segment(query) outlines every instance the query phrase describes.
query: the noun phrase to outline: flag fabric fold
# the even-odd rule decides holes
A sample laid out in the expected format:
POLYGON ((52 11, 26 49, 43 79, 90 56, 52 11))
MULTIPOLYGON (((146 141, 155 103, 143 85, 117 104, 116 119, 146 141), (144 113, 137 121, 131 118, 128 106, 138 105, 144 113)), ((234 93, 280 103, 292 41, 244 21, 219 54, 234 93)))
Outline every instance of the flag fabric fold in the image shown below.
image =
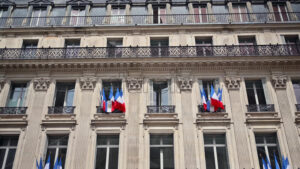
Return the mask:
POLYGON ((50 169, 50 155, 49 155, 46 163, 44 169, 50 169))
POLYGON ((274 151, 275 166, 275 169, 281 169, 276 156, 274 151))
POLYGON ((113 93, 113 88, 111 85, 109 96, 109 101, 107 105, 107 112, 111 113, 112 112, 115 110, 115 99, 113 93))
POLYGON ((201 90, 200 91, 202 102, 203 107, 206 112, 207 110, 207 104, 205 92, 203 89, 201 90))
POLYGON ((218 95, 217 93, 219 104, 219 108, 220 108, 224 110, 224 106, 222 100, 222 91, 223 89, 218 88, 218 95))

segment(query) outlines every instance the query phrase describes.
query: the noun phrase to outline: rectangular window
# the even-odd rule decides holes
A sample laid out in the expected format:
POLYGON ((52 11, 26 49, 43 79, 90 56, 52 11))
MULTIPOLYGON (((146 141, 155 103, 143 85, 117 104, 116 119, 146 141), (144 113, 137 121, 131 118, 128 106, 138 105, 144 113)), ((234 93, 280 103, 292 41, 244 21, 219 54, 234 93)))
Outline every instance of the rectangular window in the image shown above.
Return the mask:
POLYGON ((150 41, 151 49, 151 53, 153 57, 164 56, 168 56, 169 54, 168 48, 169 46, 169 38, 151 38, 150 41))
POLYGON ((46 26, 46 22, 47 10, 46 8, 34 8, 32 12, 32 17, 30 21, 30 26, 46 26))
POLYGON ((275 21, 287 21, 289 20, 289 16, 288 15, 286 6, 283 4, 275 4, 277 5, 273 5, 273 8, 275 17, 275 21))
POLYGON ((291 55, 297 55, 299 50, 298 47, 299 43, 299 39, 298 35, 284 35, 283 34, 282 39, 284 42, 285 45, 286 43, 286 47, 288 51, 291 55))
POLYGON ((50 155, 50 168, 53 168, 54 166, 54 164, 57 159, 62 161, 62 168, 64 169, 65 167, 64 168, 67 153, 68 139, 68 135, 49 135, 48 138, 48 143, 46 157, 43 159, 47 159, 50 155))
POLYGON ((249 105, 265 105, 266 103, 266 99, 265 97, 263 85, 261 80, 246 80, 245 83, 246 83, 246 87, 248 100, 249 105))
POLYGON ((254 55, 256 52, 255 48, 256 42, 255 36, 238 36, 238 40, 240 47, 240 51, 242 56, 245 55, 254 55))
POLYGON ((70 25, 75 26, 84 25, 85 23, 85 8, 72 8, 71 12, 70 25))
POLYGON ((236 22, 247 22, 249 21, 248 16, 247 9, 246 5, 235 5, 231 6, 233 7, 233 12, 232 17, 233 15, 233 21, 236 22))
POLYGON ((292 80, 292 82, 295 94, 296 98, 297 104, 300 104, 300 80, 292 80))
POLYGON ((173 139, 173 135, 171 134, 166 135, 150 134, 150 169, 174 169, 174 156, 173 139))
POLYGON ((21 107, 25 106, 25 102, 27 87, 27 83, 13 83, 15 82, 11 83, 11 87, 9 97, 7 104, 8 107, 21 107))
POLYGON ((166 8, 164 7, 160 7, 154 6, 153 9, 153 23, 162 24, 166 23, 166 8))
POLYGON ((195 6, 193 7, 194 13, 195 23, 207 23, 208 21, 207 9, 206 6, 195 6))
POLYGON ((57 82, 56 84, 56 88, 55 99, 54 106, 56 107, 73 106, 73 102, 75 89, 75 83, 73 82, 66 83, 64 82, 57 82))
POLYGON ((107 43, 108 57, 122 57, 122 52, 123 40, 122 38, 119 38, 115 39, 107 39, 107 43))
POLYGON ((228 8, 224 5, 213 5, 212 8, 217 23, 222 23, 227 22, 225 23, 229 22, 227 20, 229 19, 228 15, 229 17, 228 12, 228 8), (227 16, 224 20, 224 15, 227 16))
POLYGON ((22 26, 24 20, 27 15, 27 8, 16 8, 13 10, 12 17, 13 21, 12 26, 22 26))
POLYGON ((23 40, 23 43, 22 48, 25 49, 33 49, 37 48, 38 44, 38 40, 23 40))
POLYGON ((118 7, 116 8, 112 8, 111 13, 111 19, 110 23, 113 24, 124 24, 125 22, 125 8, 122 8, 118 7))
POLYGON ((254 15, 255 13, 256 19, 259 22, 264 22, 268 21, 268 13, 269 11, 266 5, 264 4, 252 4, 252 8, 254 15))
MULTIPOLYGON (((103 81, 102 84, 102 90, 104 90, 106 99, 107 101, 107 106, 110 107, 112 106, 112 102, 111 102, 109 97, 111 88, 113 88, 113 96, 115 96, 118 88, 120 92, 122 87, 122 83, 121 80, 116 80, 114 81, 103 81)), ((118 110, 115 110, 111 113, 122 113, 121 111, 117 109, 118 110)), ((101 96, 103 93, 104 92, 101 92, 101 96)))
POLYGON ((196 37, 195 39, 195 43, 197 47, 196 48, 197 52, 197 56, 211 56, 213 54, 212 45, 213 44, 212 41, 212 37, 196 37))
POLYGON ((255 138, 258 156, 260 167, 262 169, 264 168, 262 163, 262 159, 263 157, 265 161, 268 157, 269 162, 270 161, 272 168, 275 168, 275 155, 276 157, 281 169, 281 155, 279 149, 276 133, 268 134, 270 133, 265 133, 263 134, 255 134, 255 138))
POLYGON ((152 105, 159 106, 164 106, 169 105, 169 85, 168 81, 152 81, 152 91, 153 89, 152 98, 152 105))
POLYGON ((97 139, 96 156, 95 169, 118 169, 118 165, 119 147, 119 135, 99 135, 98 134, 97 139))
POLYGON ((58 25, 58 26, 62 25, 65 14, 66 8, 64 7, 57 7, 53 8, 50 15, 51 15, 51 17, 47 19, 50 19, 50 25, 54 25, 54 26, 58 25))
POLYGON ((225 134, 204 134, 204 144, 205 152, 206 168, 209 169, 229 169, 227 153, 226 140, 225 134))
POLYGON ((0 136, 0 168, 3 169, 11 169, 13 168, 13 164, 17 148, 18 140, 18 136, 0 136))

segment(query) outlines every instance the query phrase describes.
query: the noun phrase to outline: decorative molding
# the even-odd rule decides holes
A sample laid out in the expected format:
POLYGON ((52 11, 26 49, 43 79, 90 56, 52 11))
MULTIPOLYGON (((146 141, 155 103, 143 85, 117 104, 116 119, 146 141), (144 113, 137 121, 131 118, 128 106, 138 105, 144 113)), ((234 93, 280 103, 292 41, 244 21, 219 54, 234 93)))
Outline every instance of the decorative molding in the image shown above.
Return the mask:
POLYGON ((82 90, 93 90, 95 87, 96 81, 97 81, 95 77, 81 77, 79 81, 80 81, 80 86, 82 90))
POLYGON ((0 78, 0 92, 1 92, 6 82, 6 79, 4 78, 0 78))
POLYGON ((75 6, 79 6, 92 5, 93 4, 92 1, 86 0, 70 0, 65 3, 68 5, 75 6))
POLYGON ((33 80, 33 86, 36 91, 47 91, 48 87, 49 89, 50 82, 50 78, 36 78, 34 79, 33 80))
POLYGON ((240 88, 240 84, 241 78, 236 76, 229 76, 225 77, 225 82, 227 89, 234 90, 238 90, 240 88))
POLYGON ((0 0, 0 7, 4 7, 15 6, 15 3, 8 0, 0 0))
POLYGON ((182 90, 186 90, 184 91, 190 90, 188 91, 192 90, 193 80, 192 78, 182 77, 178 77, 177 80, 178 85, 181 91, 182 90))
POLYGON ((272 83, 275 89, 286 89, 287 76, 285 75, 272 75, 272 83))
POLYGON ((140 90, 142 88, 143 80, 142 78, 129 78, 125 81, 127 81, 127 84, 128 90, 140 90))
POLYGON ((33 6, 36 7, 42 7, 50 5, 53 6, 54 3, 48 0, 35 0, 28 2, 28 4, 33 6))

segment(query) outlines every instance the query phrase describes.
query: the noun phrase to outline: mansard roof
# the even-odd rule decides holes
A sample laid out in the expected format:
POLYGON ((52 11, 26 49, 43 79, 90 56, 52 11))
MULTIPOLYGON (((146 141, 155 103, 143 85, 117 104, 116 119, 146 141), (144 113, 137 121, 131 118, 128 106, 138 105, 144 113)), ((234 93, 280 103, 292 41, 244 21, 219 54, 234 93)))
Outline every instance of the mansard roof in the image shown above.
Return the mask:
POLYGON ((33 0, 27 3, 30 5, 37 6, 44 6, 53 5, 54 3, 52 1, 48 0, 33 0))
POLYGON ((0 7, 7 7, 12 5, 13 7, 15 4, 15 3, 8 0, 0 0, 0 7))

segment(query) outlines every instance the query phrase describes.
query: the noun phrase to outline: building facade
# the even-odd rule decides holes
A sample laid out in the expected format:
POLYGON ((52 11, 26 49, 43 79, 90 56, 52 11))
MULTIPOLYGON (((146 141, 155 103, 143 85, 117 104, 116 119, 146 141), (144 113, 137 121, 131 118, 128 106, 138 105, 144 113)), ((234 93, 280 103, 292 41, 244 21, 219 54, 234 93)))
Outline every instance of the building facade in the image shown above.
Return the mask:
POLYGON ((36 169, 36 161, 43 157, 43 164, 50 155, 52 168, 56 159, 62 159, 63 169, 263 169, 262 159, 268 159, 275 169, 275 158, 282 167, 282 156, 287 157, 292 169, 300 169, 300 47, 299 43, 300 27, 300 1, 245 1, 241 0, 215 1, 189 0, 185 1, 155 0, 136 1, 70 0, 0 0, 0 169, 36 169), (102 109, 103 93, 108 100, 111 88, 115 96, 117 89, 122 90, 126 107, 125 114, 118 110, 108 113, 102 109), (204 91, 208 100, 212 89, 223 91, 221 98, 225 108, 208 111, 204 109, 200 91, 204 91))

